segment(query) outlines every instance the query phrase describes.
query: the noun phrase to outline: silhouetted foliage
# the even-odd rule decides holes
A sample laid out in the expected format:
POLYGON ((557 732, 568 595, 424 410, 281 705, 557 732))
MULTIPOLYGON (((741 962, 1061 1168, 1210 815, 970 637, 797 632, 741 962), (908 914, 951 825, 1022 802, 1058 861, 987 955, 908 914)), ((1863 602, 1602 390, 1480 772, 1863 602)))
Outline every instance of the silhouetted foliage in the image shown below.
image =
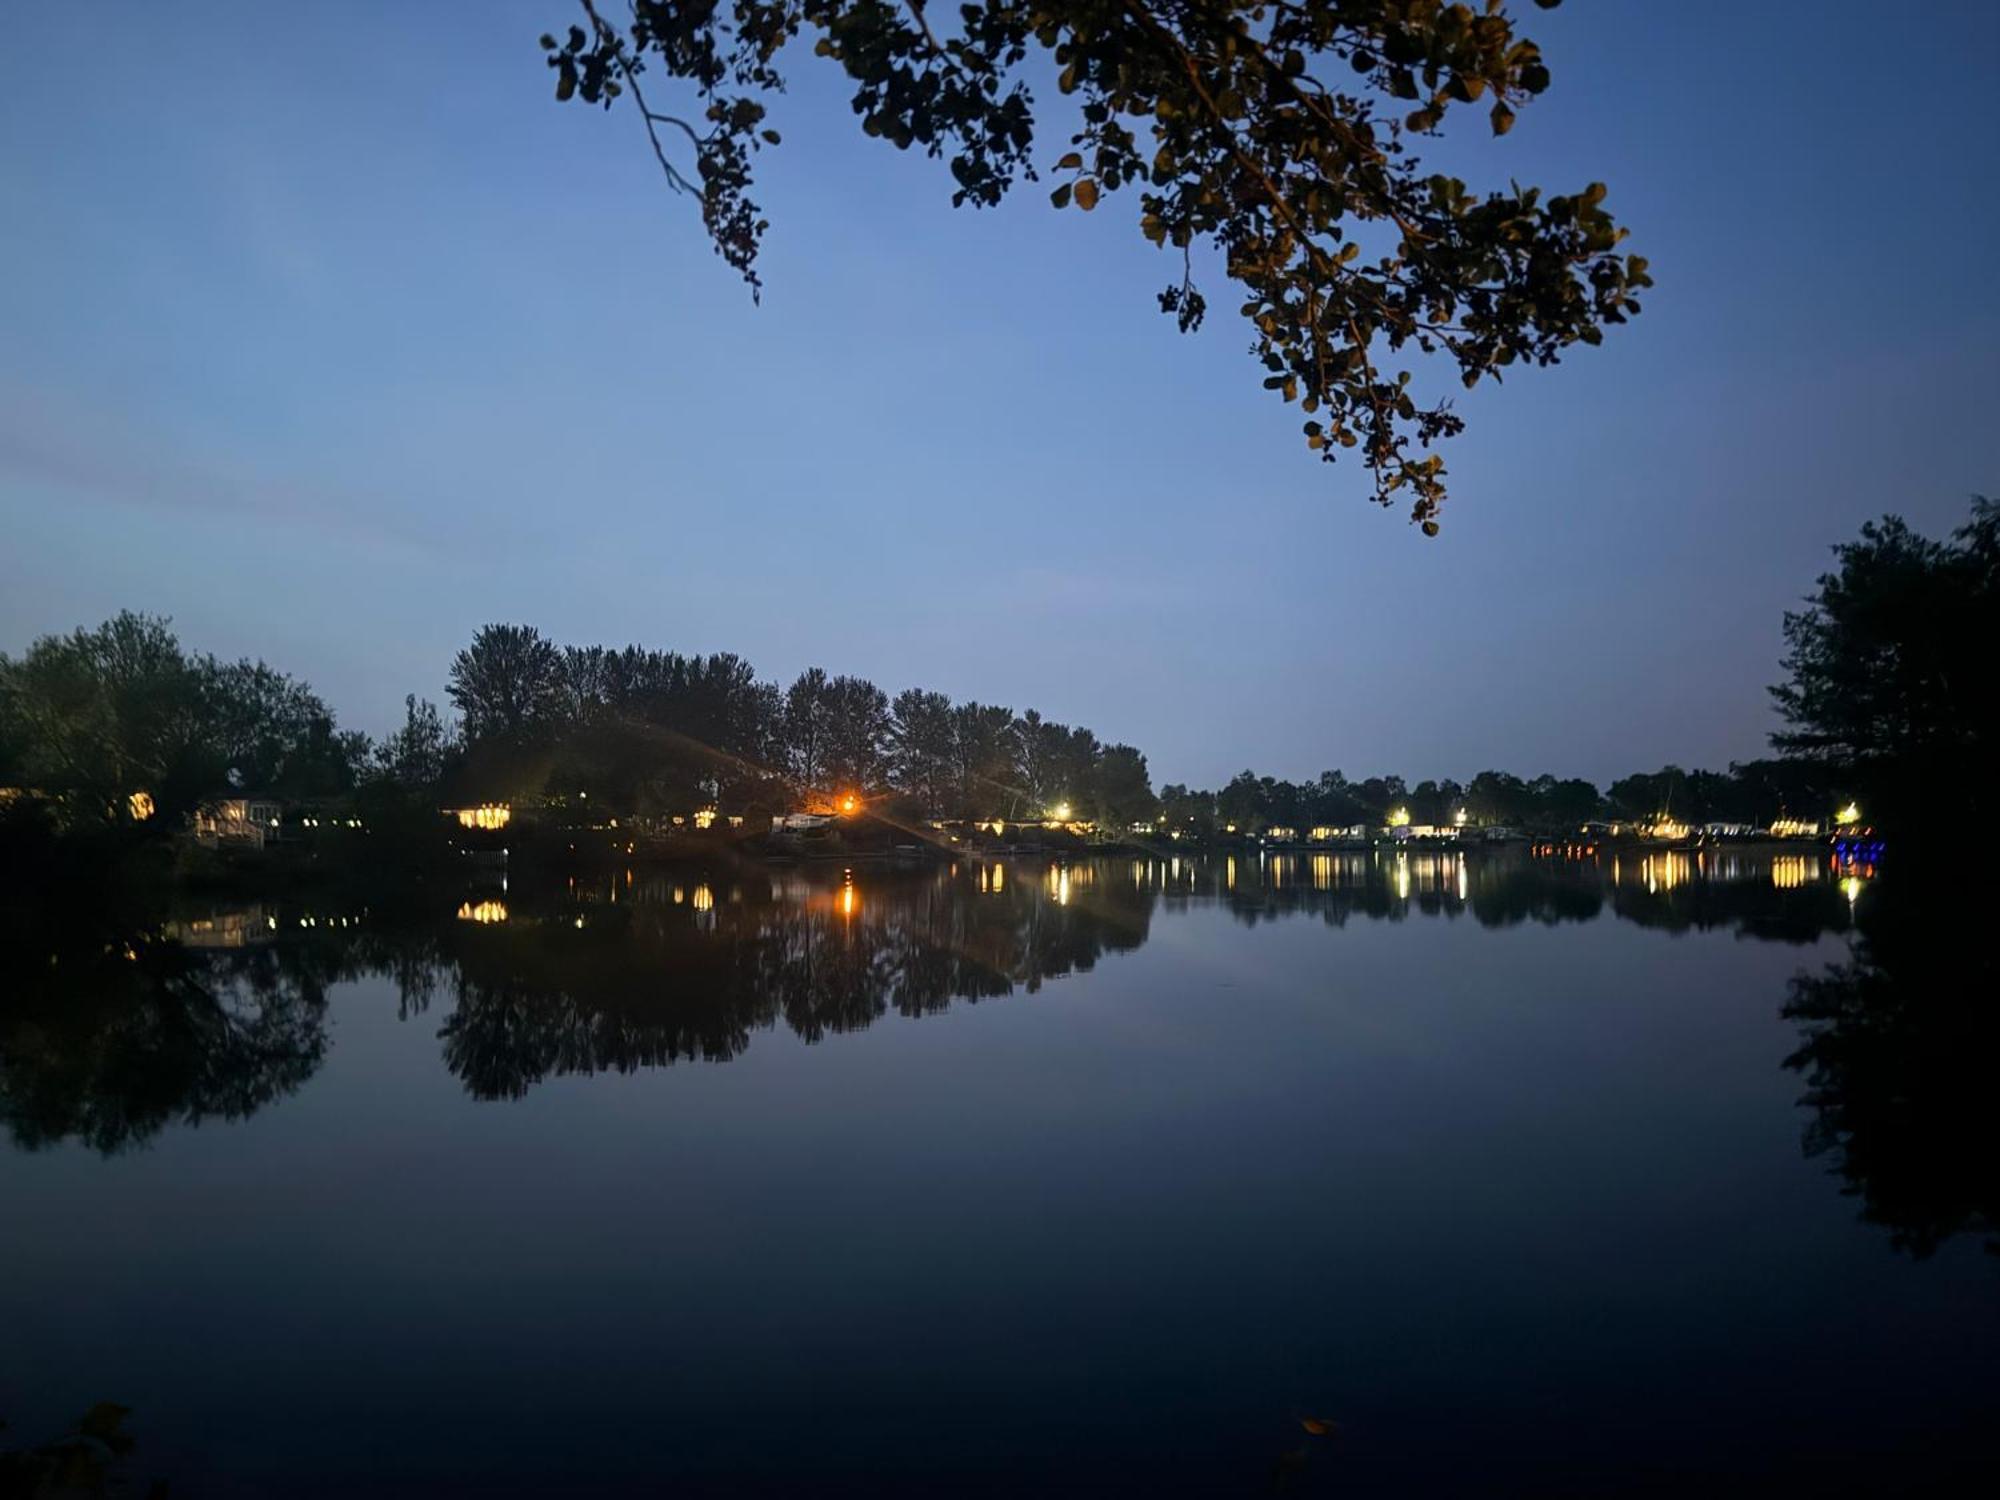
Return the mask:
POLYGON ((563 654, 532 626, 494 624, 483 627, 450 664, 449 691, 469 741, 525 749, 554 731, 573 702, 563 654))
POLYGON ((1959 1232, 1986 1235, 1988 1248, 2000 1252, 2000 1115, 1990 1078, 2000 1051, 2000 964, 1985 930, 1990 880, 1971 865, 1934 857, 1921 863, 1900 862, 1858 903, 1859 934, 1848 962, 1794 979, 1784 1015, 1800 1025, 1801 1044, 1786 1064, 1804 1075, 1809 1091, 1802 1102, 1814 1112, 1805 1140, 1809 1153, 1829 1156, 1868 1221, 1886 1226, 1896 1247, 1923 1258, 1959 1232))
MULTIPOLYGON (((0 1500, 51 1500, 58 1496, 110 1495, 128 1492, 129 1478, 120 1469, 137 1444, 123 1428, 131 1409, 115 1403, 101 1401, 92 1406, 67 1432, 48 1442, 28 1448, 0 1447, 0 1500)), ((159 1500, 167 1494, 165 1481, 156 1481, 145 1491, 150 1500, 159 1500)))
POLYGON ((656 816, 711 805, 774 811, 850 793, 876 798, 894 793, 916 816, 1038 818, 1065 805, 1076 819, 1122 825, 1150 816, 1154 803, 1144 755, 1129 744, 1104 748, 1092 732, 978 702, 955 705, 943 694, 913 688, 891 697, 867 679, 809 668, 784 689, 757 679, 749 663, 729 653, 694 658, 645 648, 557 647, 528 626, 485 626, 453 664, 452 692, 466 722, 462 758, 423 705, 412 704, 410 725, 384 745, 383 764, 443 760, 469 797, 580 795, 611 812, 656 816))
POLYGON ((374 748, 375 767, 381 777, 399 789, 411 792, 432 790, 442 782, 460 750, 456 735, 444 722, 435 704, 406 694, 404 726, 386 737, 374 748))
POLYGON ((21 962, 7 965, 8 998, 0 1008, 0 1119, 17 1145, 36 1150, 70 1138, 109 1156, 144 1141, 168 1124, 239 1119, 296 1089, 318 1068, 327 1047, 324 1019, 326 984, 353 974, 318 948, 268 946, 229 954, 189 952, 176 942, 138 933, 47 948, 24 944, 15 949, 21 962))
POLYGON ((130 817, 132 794, 144 793, 169 827, 203 796, 234 787, 295 797, 329 797, 353 787, 369 756, 366 736, 337 731, 331 711, 307 686, 261 663, 185 654, 167 620, 126 612, 95 629, 39 638, 19 660, 0 656, 0 740, 11 763, 9 775, 59 800, 68 821, 117 821, 130 817))
POLYGON ((1327 459, 1357 449, 1380 503, 1407 492, 1413 520, 1433 535, 1445 489, 1436 443, 1464 425, 1445 399, 1420 404, 1407 369, 1389 373, 1381 358, 1413 349, 1444 356, 1467 388, 1514 365, 1546 365, 1638 312, 1648 263, 1616 252, 1624 234, 1603 210, 1604 184, 1557 197, 1517 185, 1480 195, 1452 176, 1426 171, 1412 148, 1457 105, 1476 106, 1498 136, 1551 80, 1540 52, 1501 7, 1400 0, 1229 0, 1225 3, 982 0, 947 11, 858 0, 741 0, 692 6, 641 0, 617 23, 583 0, 584 24, 541 39, 559 99, 610 106, 629 91, 669 185, 696 196, 717 252, 756 289, 764 216, 750 195, 756 153, 779 142, 764 101, 784 88, 778 54, 804 32, 849 75, 862 132, 949 162, 955 204, 996 205, 1017 180, 1034 180, 1035 99, 1026 77, 1046 59, 1081 109, 1068 149, 1053 162, 1053 204, 1088 211, 1124 186, 1136 189, 1140 233, 1181 263, 1158 303, 1185 333, 1200 327, 1207 304, 1195 281, 1195 251, 1219 257, 1224 274, 1239 285, 1265 387, 1302 408, 1307 445, 1327 459), (685 118, 645 94, 654 72, 693 96, 685 118))
POLYGON ((1874 806, 1877 820, 1909 828, 1926 796, 1950 787, 1959 815, 1973 817, 1995 806, 1992 769, 2000 757, 2000 650, 2000 505, 1975 497, 1970 518, 1945 544, 1923 538, 1894 515, 1865 525, 1858 540, 1837 546, 1838 570, 1822 576, 1805 609, 1785 615, 1787 681, 1771 689, 1789 728, 1773 737, 1776 748, 1853 781, 1874 806))

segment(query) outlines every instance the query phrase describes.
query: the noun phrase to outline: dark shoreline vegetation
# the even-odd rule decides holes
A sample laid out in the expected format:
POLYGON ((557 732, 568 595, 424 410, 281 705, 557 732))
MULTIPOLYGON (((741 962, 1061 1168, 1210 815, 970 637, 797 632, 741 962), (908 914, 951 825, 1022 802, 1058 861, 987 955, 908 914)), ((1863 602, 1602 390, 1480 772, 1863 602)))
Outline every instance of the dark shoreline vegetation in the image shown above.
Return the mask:
POLYGON ((529 626, 488 625, 451 665, 457 723, 412 696, 402 728, 378 742, 341 728, 311 688, 263 664, 185 654, 166 621, 126 613, 98 628, 36 642, 18 663, 0 657, 0 789, 13 779, 0 826, 21 861, 94 864, 138 857, 179 833, 206 802, 265 796, 284 822, 257 859, 219 858, 182 840, 169 869, 194 882, 284 878, 362 862, 380 874, 449 873, 454 852, 505 849, 515 863, 568 863, 758 849, 774 818, 793 813, 836 815, 835 854, 930 846, 948 854, 943 826, 973 847, 1083 849, 1243 843, 1271 834, 1296 843, 1366 840, 1391 826, 1569 839, 1597 820, 1762 829, 1784 816, 1825 824, 1851 793, 1822 763, 1757 759, 1720 773, 1669 766, 1598 787, 1585 780, 1484 771, 1464 783, 1386 775, 1351 780, 1337 769, 1298 783, 1245 770, 1217 792, 1170 784, 1155 794, 1143 752, 1038 715, 912 689, 892 698, 869 681, 810 670, 782 691, 735 656, 555 646, 529 626), (506 807, 505 829, 466 829, 441 809, 506 807))
MULTIPOLYGON (((1144 752, 1039 715, 913 688, 891 696, 868 680, 809 669, 782 690, 735 655, 556 645, 530 626, 489 624, 451 662, 448 686, 457 721, 410 695, 403 726, 379 741, 338 727, 332 710, 305 684, 265 664, 185 652, 166 621, 128 612, 96 629, 39 639, 18 659, 0 656, 0 835, 24 857, 51 858, 50 845, 122 853, 177 834, 217 799, 269 798, 293 866, 349 863, 359 853, 374 871, 432 871, 497 828, 440 818, 441 809, 502 806, 525 817, 491 847, 552 860, 696 851, 763 836, 778 816, 847 813, 874 830, 875 846, 943 844, 939 826, 1038 825, 1054 844, 1162 846, 1272 836, 1327 843, 1396 826, 1569 838, 1598 820, 1689 834, 1708 825, 1749 833, 1787 819, 1825 827, 1856 802, 1873 826, 1922 837, 1941 796, 1961 819, 1989 806, 2000 609, 2000 508, 1975 497, 1970 520, 1944 544, 1919 537, 1893 516, 1866 526, 1801 610, 1785 616, 1786 680, 1771 690, 1786 727, 1772 737, 1779 755, 1711 771, 1670 766, 1610 783, 1483 771, 1464 781, 1327 773, 1297 782, 1245 770, 1215 792, 1174 784, 1155 792, 1144 752)), ((184 873, 216 875, 221 867, 181 849, 184 873)))

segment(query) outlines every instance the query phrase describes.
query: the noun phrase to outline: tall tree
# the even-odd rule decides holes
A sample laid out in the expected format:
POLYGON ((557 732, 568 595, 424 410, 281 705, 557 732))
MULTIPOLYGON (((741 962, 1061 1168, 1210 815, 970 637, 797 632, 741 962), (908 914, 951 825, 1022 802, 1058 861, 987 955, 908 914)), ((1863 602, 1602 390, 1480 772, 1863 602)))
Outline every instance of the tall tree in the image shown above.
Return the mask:
POLYGON ((1945 544, 1923 538, 1894 515, 1864 525, 1858 540, 1835 547, 1839 567, 1821 577, 1805 608, 1784 617, 1786 681, 1771 690, 1788 728, 1772 736, 1775 748, 1835 771, 1867 789, 1877 818, 1911 824, 1924 797, 1951 786, 1963 815, 1994 806, 1991 769, 2000 753, 2000 651, 2000 504, 1975 497, 1970 518, 1945 544))
POLYGON ((826 773, 831 784, 846 790, 877 791, 888 782, 888 749, 891 727, 887 694, 866 679, 840 675, 827 684, 828 715, 826 749, 826 773))
POLYGON ((827 675, 822 668, 812 667, 801 673, 785 692, 783 730, 787 767, 794 780, 804 788, 823 787, 827 781, 825 764, 831 711, 827 675))
POLYGON ((866 134, 949 161, 955 204, 995 205, 1017 180, 1037 180, 1032 72, 1047 65, 1081 108, 1066 150, 1050 164, 1053 204, 1088 211, 1125 186, 1136 189, 1139 232, 1179 262, 1158 304, 1186 333, 1200 326, 1207 306, 1195 280, 1196 251, 1237 284, 1266 387, 1302 407, 1306 443, 1326 459, 1357 450, 1379 502, 1408 499, 1413 519, 1431 534, 1445 492, 1437 443, 1464 425, 1445 399, 1418 400, 1409 371, 1383 363, 1409 349, 1438 354, 1467 388, 1514 365, 1547 364, 1638 312, 1637 292, 1651 284, 1644 259, 1616 253, 1624 234, 1603 210, 1604 184, 1553 197, 1515 184, 1483 194, 1423 166, 1413 148, 1460 105, 1478 109, 1497 136, 1551 80, 1540 52, 1495 0, 1481 8, 1438 0, 977 0, 948 11, 863 0, 741 0, 695 5, 633 0, 629 20, 607 21, 595 0, 581 0, 582 23, 541 39, 560 99, 610 106, 628 91, 669 185, 694 195, 719 254, 755 288, 764 217, 750 196, 755 155, 779 142, 764 101, 785 87, 778 54, 802 32, 855 83, 852 105, 866 134), (675 91, 691 96, 685 118, 667 103, 675 91))
POLYGON ((957 721, 950 699, 941 693, 910 688, 897 695, 892 706, 890 734, 892 778, 899 789, 916 798, 930 815, 936 816, 945 810, 956 780, 954 773, 957 721))
POLYGON ((1019 765, 1029 805, 1026 811, 1031 816, 1039 816, 1066 802, 1074 792, 1070 784, 1076 758, 1076 750, 1069 727, 1043 719, 1038 711, 1029 709, 1015 721, 1014 732, 1019 748, 1019 765))
POLYGON ((470 645, 458 653, 450 668, 448 692, 459 713, 468 741, 494 740, 518 747, 549 738, 563 721, 570 690, 563 654, 533 626, 489 624, 478 631, 470 645))
POLYGON ((1159 803, 1152 790, 1145 755, 1128 743, 1106 746, 1093 767, 1088 804, 1092 817, 1113 830, 1122 831, 1134 823, 1152 819, 1158 813, 1159 803))
POLYGON ((1019 742, 1011 709, 969 701, 953 710, 953 762, 956 801, 953 811, 957 816, 973 818, 1016 815, 1023 797, 1019 742))

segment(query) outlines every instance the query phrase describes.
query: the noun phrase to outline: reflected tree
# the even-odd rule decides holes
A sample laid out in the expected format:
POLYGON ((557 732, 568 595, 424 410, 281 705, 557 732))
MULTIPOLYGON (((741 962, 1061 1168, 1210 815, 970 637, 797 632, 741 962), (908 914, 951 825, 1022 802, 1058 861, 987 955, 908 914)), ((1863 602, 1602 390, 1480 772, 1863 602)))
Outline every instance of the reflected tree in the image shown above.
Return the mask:
POLYGON ((773 893, 767 879, 677 902, 668 878, 630 889, 616 907, 517 904, 505 925, 452 933, 439 960, 454 998, 439 1033, 447 1066, 478 1099, 520 1098, 544 1078, 732 1059, 748 1049, 754 1033, 781 1025, 808 1043, 867 1028, 892 1010, 907 1017, 937 1014, 959 999, 977 1000, 1036 990, 1049 978, 1090 968, 1105 953, 1136 948, 1145 940, 1155 895, 1080 876, 1073 895, 1024 878, 982 891, 971 869, 871 882, 864 891, 815 887, 773 893))
POLYGON ((0 1119, 16 1144, 32 1151, 72 1139, 108 1156, 142 1143, 169 1125, 242 1119, 295 1090, 318 1069, 327 1049, 325 986, 351 972, 316 948, 268 948, 240 954, 192 954, 171 941, 138 937, 100 941, 92 950, 36 951, 11 977, 9 998, 0 1011, 0 1119))
POLYGON ((1992 1087, 1993 1060, 2000 1055, 2000 1012, 1994 1009, 2000 971, 1973 897, 1981 888, 1974 871, 1898 869, 1862 897, 1858 937, 1847 962, 1793 979, 1784 1014, 1801 1028, 1801 1044, 1785 1063, 1804 1077, 1808 1090, 1801 1103, 1813 1112, 1804 1143, 1809 1154, 1828 1157, 1869 1222, 1885 1226, 1896 1247, 1922 1259, 1960 1232, 1985 1235, 1988 1250, 2000 1251, 2000 1108, 1992 1087))
POLYGON ((33 1148, 72 1138, 103 1152, 121 1151, 172 1124, 241 1118, 297 1088, 324 1058, 329 986, 372 973, 391 981, 403 1018, 433 1017, 446 1067, 476 1099, 519 1099, 550 1078, 731 1060, 777 1026, 810 1043, 866 1028, 887 1015, 932 1016, 953 1005, 1024 993, 1146 943, 1157 909, 1216 899, 1245 924, 1307 915, 1328 923, 1468 915, 1482 926, 1589 921, 1607 910, 1642 924, 1807 936, 1845 922, 1846 900, 1833 883, 1777 889, 1766 872, 1645 892, 1610 885, 1607 866, 1497 852, 1469 859, 1446 853, 1214 859, 1099 859, 1052 866, 970 864, 833 885, 752 865, 704 877, 671 870, 605 885, 522 890, 465 911, 504 920, 446 920, 426 901, 374 907, 366 928, 313 926, 260 911, 238 927, 247 947, 193 950, 163 937, 164 919, 80 923, 36 942, 35 923, 14 928, 0 990, 0 1118, 18 1143, 33 1148))

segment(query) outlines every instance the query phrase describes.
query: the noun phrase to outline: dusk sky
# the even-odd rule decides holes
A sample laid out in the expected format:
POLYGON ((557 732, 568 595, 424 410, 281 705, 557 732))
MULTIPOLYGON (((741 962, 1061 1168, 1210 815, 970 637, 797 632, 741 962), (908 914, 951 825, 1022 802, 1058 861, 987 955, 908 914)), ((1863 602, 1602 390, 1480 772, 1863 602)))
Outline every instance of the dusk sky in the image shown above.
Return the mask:
MULTIPOLYGON (((171 615, 190 648, 261 657, 311 682, 353 727, 384 731, 409 691, 442 700, 449 657, 485 621, 533 622, 558 641, 737 651, 780 682, 809 665, 1040 711, 1145 749, 1156 782, 1219 783, 1235 771, 1469 776, 1484 767, 1609 778, 1667 762, 1714 765, 1763 754, 1782 615, 1862 520, 1890 509, 1939 534, 2000 483, 2000 298, 1994 284, 2000 132, 1992 111, 2000 4, 1517 5, 1555 80, 1502 143, 1469 111, 1427 153, 1480 188, 1512 177, 1567 192, 1597 178, 1659 281, 1641 318, 1594 349, 1468 397, 1439 539, 1368 503, 1359 465, 1323 466, 1301 446, 1297 413, 1262 391, 1228 284, 1211 270, 1209 326, 1183 339, 1153 303, 1175 268, 1137 234, 1135 194, 1059 215, 1032 184, 997 212, 952 211, 945 167, 861 136, 837 71, 799 45, 756 196, 770 218, 761 308, 713 253, 690 203, 665 189, 633 116, 557 106, 535 37, 575 18, 562 0, 470 5, 22 5, 8 11, 9 85, 0 99, 0 651, 131 608, 171 615)), ((1043 90, 1042 163, 1067 148, 1060 97, 1043 90)))

